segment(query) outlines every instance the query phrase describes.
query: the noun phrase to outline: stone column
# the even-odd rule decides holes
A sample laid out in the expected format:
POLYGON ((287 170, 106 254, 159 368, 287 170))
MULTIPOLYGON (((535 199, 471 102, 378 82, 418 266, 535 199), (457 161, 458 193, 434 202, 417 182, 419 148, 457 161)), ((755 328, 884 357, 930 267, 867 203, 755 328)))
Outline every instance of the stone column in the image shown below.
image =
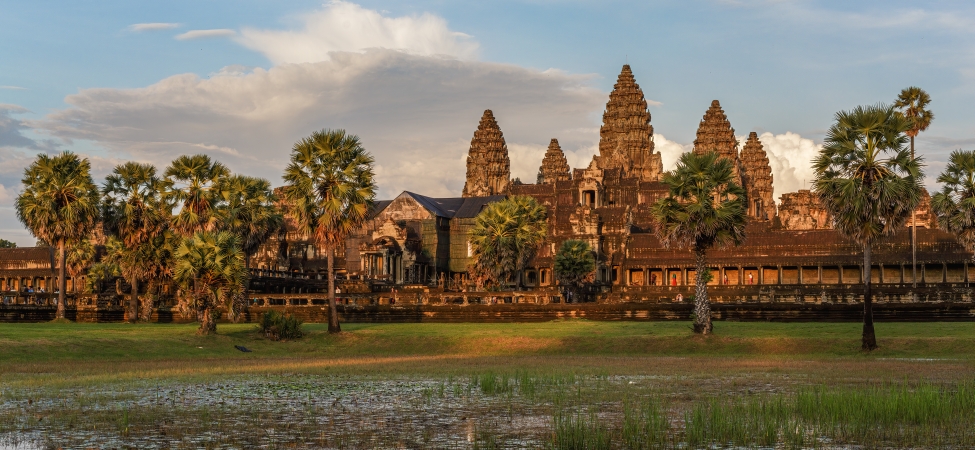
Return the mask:
POLYGON ((783 283, 783 269, 781 265, 778 265, 777 268, 778 276, 777 285, 782 285, 783 283))
POLYGON ((842 285, 844 282, 843 278, 844 266, 840 265, 839 267, 838 276, 838 284, 842 285))
POLYGON ((744 270, 742 266, 738 266, 738 277, 737 284, 739 285, 743 285, 744 283, 744 270))

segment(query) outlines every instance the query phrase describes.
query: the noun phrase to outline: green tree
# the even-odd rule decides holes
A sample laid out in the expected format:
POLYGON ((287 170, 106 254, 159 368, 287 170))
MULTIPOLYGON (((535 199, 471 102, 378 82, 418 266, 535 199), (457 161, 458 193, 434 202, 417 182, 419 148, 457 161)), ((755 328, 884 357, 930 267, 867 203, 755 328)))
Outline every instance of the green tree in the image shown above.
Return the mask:
POLYGON ((502 286, 511 282, 513 276, 520 273, 535 255, 547 232, 546 209, 530 196, 514 196, 503 200, 489 204, 476 216, 470 239, 472 254, 471 270, 473 274, 485 277, 502 286))
POLYGON ((836 229, 860 245, 863 251, 864 309, 862 348, 869 351, 877 348, 872 312, 871 271, 871 247, 882 238, 893 234, 904 225, 908 216, 917 206, 920 200, 922 172, 917 158, 912 158, 905 146, 907 139, 904 133, 911 124, 891 106, 881 104, 874 106, 859 106, 850 111, 841 111, 835 114, 835 122, 829 129, 822 149, 812 165, 816 173, 813 188, 832 216, 836 229))
POLYGON ((935 194, 932 199, 932 207, 938 219, 938 223, 941 228, 954 234, 969 252, 975 252, 975 151, 967 151, 957 150, 951 153, 948 164, 942 174, 938 177, 937 182, 945 184, 940 192, 935 194))
MULTIPOLYGON (((934 114, 926 107, 930 102, 930 96, 919 87, 913 86, 902 90, 894 104, 899 114, 903 115, 909 122, 909 127, 906 132, 910 139, 910 149, 911 159, 915 158, 915 137, 921 132, 927 130, 934 118, 934 114)), ((917 276, 916 265, 916 211, 912 210, 911 215, 912 274, 912 283, 916 287, 917 276)))
POLYGON ((213 231, 217 229, 219 218, 217 210, 222 199, 226 180, 230 175, 229 169, 221 163, 214 161, 207 155, 199 154, 191 156, 181 156, 172 162, 164 173, 163 188, 163 200, 177 209, 170 222, 173 230, 182 237, 188 237, 199 231, 213 231))
POLYGON ((241 295, 246 288, 247 272, 238 236, 232 233, 224 231, 217 232, 203 231, 182 240, 174 255, 175 265, 173 272, 175 281, 180 285, 184 297, 190 301, 182 305, 195 311, 200 323, 198 334, 206 335, 216 332, 216 319, 214 309, 219 305, 229 305, 237 295, 241 295))
POLYGON ((16 243, 4 239, 0 239, 0 248, 15 248, 17 247, 16 243))
POLYGON ((24 189, 17 199, 15 205, 18 218, 35 237, 57 246, 59 267, 57 319, 65 318, 66 282, 66 255, 68 243, 86 238, 94 228, 99 216, 99 193, 91 177, 89 161, 69 152, 65 152, 57 156, 41 155, 25 170, 22 182, 24 189))
POLYGON ((117 236, 123 245, 117 247, 120 252, 109 252, 109 256, 118 264, 122 276, 131 284, 131 292, 129 304, 129 320, 134 323, 138 318, 140 309, 138 297, 139 281, 152 275, 155 271, 154 251, 160 237, 167 227, 168 213, 166 205, 162 200, 162 182, 156 175, 156 169, 152 165, 128 162, 115 167, 112 173, 108 176, 102 190, 103 217, 106 230, 111 236, 117 236))
POLYGON ((707 294, 707 283, 710 279, 710 272, 707 265, 707 253, 710 248, 741 244, 745 239, 746 207, 747 203, 746 192, 736 181, 732 163, 715 153, 696 154, 687 152, 680 157, 675 169, 665 174, 662 181, 668 187, 668 195, 651 206, 651 213, 656 225, 656 233, 662 245, 668 248, 690 248, 694 253, 696 265, 695 314, 694 333, 710 334, 712 330, 710 303, 707 294))
POLYGON ((587 241, 569 239, 563 242, 554 258, 554 271, 556 279, 571 292, 578 293, 584 282, 591 277, 595 269, 595 255, 587 241))
POLYGON ((320 130, 297 142, 292 149, 291 158, 283 177, 285 181, 284 195, 289 205, 288 211, 300 232, 310 237, 311 243, 326 247, 329 285, 329 333, 339 333, 340 329, 335 301, 334 264, 334 255, 336 248, 343 244, 347 235, 357 228, 365 221, 375 199, 376 187, 374 180, 373 158, 362 146, 357 136, 348 134, 343 130, 320 130))
POLYGON ((283 217, 275 204, 277 199, 270 187, 270 183, 264 179, 240 175, 234 175, 227 178, 221 193, 223 200, 218 212, 221 228, 239 235, 247 267, 249 267, 249 257, 272 236, 280 230, 283 224, 283 217))

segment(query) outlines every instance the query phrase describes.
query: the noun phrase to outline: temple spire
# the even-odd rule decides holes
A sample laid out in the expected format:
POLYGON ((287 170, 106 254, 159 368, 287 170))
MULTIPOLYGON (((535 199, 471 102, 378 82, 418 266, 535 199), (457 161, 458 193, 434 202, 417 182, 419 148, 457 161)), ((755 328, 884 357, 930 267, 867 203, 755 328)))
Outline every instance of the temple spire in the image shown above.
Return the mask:
POLYGON ((462 197, 477 197, 504 194, 508 191, 510 180, 510 162, 507 147, 502 133, 492 111, 488 109, 484 112, 472 139, 467 160, 467 176, 462 197))
POLYGON ((701 154, 709 152, 715 152, 721 157, 729 159, 733 164, 736 180, 741 184, 741 164, 738 152, 738 144, 734 130, 731 126, 718 100, 713 100, 700 123, 694 143, 694 153, 701 154))
POLYGON ((749 204, 747 211, 748 216, 761 220, 771 220, 776 214, 776 206, 774 202, 773 187, 773 178, 768 157, 756 132, 751 132, 741 152, 741 164, 743 172, 743 180, 749 204))
POLYGON ((642 90, 636 82, 629 65, 624 65, 607 103, 600 132, 599 155, 596 160, 599 167, 605 169, 613 168, 622 170, 626 176, 635 176, 645 180, 659 180, 662 173, 662 162, 659 152, 654 152, 653 128, 650 124, 651 116, 642 90))
POLYGON ((558 140, 553 138, 550 142, 550 144, 542 161, 539 171, 538 184, 553 184, 558 181, 565 181, 571 179, 570 168, 565 157, 563 152, 560 147, 558 140))

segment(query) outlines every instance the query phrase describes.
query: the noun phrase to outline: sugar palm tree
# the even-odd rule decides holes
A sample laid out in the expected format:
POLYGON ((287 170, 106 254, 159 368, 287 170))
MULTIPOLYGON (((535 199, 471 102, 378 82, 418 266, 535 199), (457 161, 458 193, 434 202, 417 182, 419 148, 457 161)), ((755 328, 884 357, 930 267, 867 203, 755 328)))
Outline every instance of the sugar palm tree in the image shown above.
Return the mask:
POLYGON ((320 130, 297 142, 292 149, 291 159, 283 177, 286 183, 284 194, 289 205, 288 212, 300 232, 308 236, 313 244, 324 246, 327 251, 329 306, 329 333, 336 333, 340 331, 335 301, 334 256, 336 248, 343 244, 345 237, 365 221, 374 201, 376 190, 373 169, 374 159, 362 146, 357 136, 348 134, 343 130, 320 130))
POLYGON ((190 301, 183 306, 193 309, 200 323, 198 334, 210 334, 216 332, 216 324, 213 310, 220 304, 228 305, 236 295, 240 295, 246 287, 247 274, 238 236, 229 232, 202 231, 182 240, 174 255, 174 279, 181 287, 184 297, 190 301))
POLYGON ((119 265, 119 269, 131 286, 131 292, 129 304, 130 322, 136 322, 140 311, 138 296, 140 279, 147 277, 152 273, 154 264, 153 257, 157 239, 166 229, 168 213, 162 200, 161 181, 156 175, 156 169, 153 165, 128 162, 115 167, 112 173, 108 176, 102 190, 103 202, 103 214, 106 231, 120 240, 125 251, 118 255, 113 255, 119 265))
POLYGON ((65 316, 66 268, 66 247, 70 242, 85 239, 94 228, 99 216, 99 194, 90 174, 90 163, 74 154, 66 152, 56 156, 41 155, 25 170, 22 182, 24 189, 17 199, 15 205, 18 218, 34 236, 57 247, 59 264, 57 317, 62 320, 65 316))
POLYGON ((533 198, 528 196, 516 196, 489 204, 476 216, 470 239, 472 254, 472 273, 485 276, 499 285, 504 285, 510 282, 515 275, 520 273, 535 255, 538 247, 546 236, 546 209, 533 198))
POLYGON ((949 162, 944 171, 938 178, 938 182, 944 184, 942 191, 934 195, 932 199, 932 208, 937 216, 939 226, 955 235, 968 251, 975 252, 975 151, 968 151, 956 150, 950 154, 949 162))
MULTIPOLYGON (((894 104, 899 113, 909 120, 909 127, 906 133, 910 140, 910 149, 911 159, 915 158, 915 137, 921 132, 927 130, 934 118, 934 113, 927 109, 931 97, 919 87, 913 86, 902 90, 894 104)), ((912 285, 916 288, 916 211, 912 211, 911 216, 912 275, 912 285)))
POLYGON ((280 229, 283 224, 283 217, 275 204, 277 199, 270 187, 270 183, 264 179, 240 175, 235 175, 228 178, 225 182, 221 194, 223 198, 222 205, 218 211, 222 229, 235 233, 240 237, 242 250, 245 255, 245 261, 249 268, 249 258, 258 248, 280 229))
POLYGON ((231 174, 227 167, 203 154, 191 156, 181 155, 165 170, 163 184, 163 199, 178 209, 171 221, 172 228, 181 236, 188 237, 199 231, 212 231, 216 229, 219 218, 216 211, 222 198, 221 192, 226 179, 231 174))
POLYGON ((877 348, 872 313, 871 268, 871 252, 873 244, 894 233, 903 226, 908 216, 917 206, 920 199, 922 174, 918 158, 912 158, 905 146, 910 123, 891 106, 881 104, 874 106, 859 106, 850 111, 841 111, 835 114, 835 122, 829 129, 822 149, 812 165, 816 173, 813 188, 832 216, 836 228, 861 246, 863 253, 864 309, 862 348, 869 351, 877 348))
POLYGON ((656 234, 665 247, 688 248, 693 251, 696 264, 695 315, 694 332, 704 334, 712 333, 710 302, 707 295, 707 284, 711 276, 707 263, 707 253, 711 248, 739 245, 744 241, 747 203, 746 191, 736 183, 733 162, 712 152, 702 154, 688 153, 682 154, 675 169, 665 174, 662 181, 668 188, 668 195, 651 206, 651 213, 656 225, 656 234))
POLYGON ((554 259, 554 270, 556 279, 571 292, 577 292, 582 287, 584 282, 595 272, 595 257, 592 249, 587 241, 570 239, 562 243, 554 259))

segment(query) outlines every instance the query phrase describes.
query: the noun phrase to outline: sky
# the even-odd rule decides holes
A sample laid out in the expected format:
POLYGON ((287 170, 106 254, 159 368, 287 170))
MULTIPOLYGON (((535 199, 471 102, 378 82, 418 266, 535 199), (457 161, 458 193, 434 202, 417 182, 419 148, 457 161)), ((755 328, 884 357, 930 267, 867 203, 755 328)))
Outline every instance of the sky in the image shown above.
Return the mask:
POLYGON ((608 0, 374 1, 171 0, 166 2, 105 1, 91 2, 0 0, 0 238, 31 246, 34 240, 17 219, 13 207, 24 169, 38 154, 72 151, 90 158, 99 185, 116 164, 128 160, 154 163, 161 171, 180 154, 206 153, 238 172, 263 177, 278 186, 293 143, 317 129, 341 128, 357 135, 375 158, 380 198, 392 198, 404 189, 435 197, 459 196, 464 183, 466 152, 483 111, 492 108, 508 144, 514 177, 533 181, 550 138, 558 138, 572 167, 585 167, 596 152, 602 111, 623 64, 629 64, 650 105, 656 145, 668 169, 692 145, 697 127, 711 100, 719 100, 740 139, 752 131, 759 133, 773 169, 775 196, 807 187, 813 176, 809 165, 837 111, 894 100, 902 88, 919 85, 931 95, 935 120, 915 143, 926 164, 926 183, 931 190, 952 149, 975 149, 975 44, 975 4, 965 2, 729 0, 619 1, 608 0))

